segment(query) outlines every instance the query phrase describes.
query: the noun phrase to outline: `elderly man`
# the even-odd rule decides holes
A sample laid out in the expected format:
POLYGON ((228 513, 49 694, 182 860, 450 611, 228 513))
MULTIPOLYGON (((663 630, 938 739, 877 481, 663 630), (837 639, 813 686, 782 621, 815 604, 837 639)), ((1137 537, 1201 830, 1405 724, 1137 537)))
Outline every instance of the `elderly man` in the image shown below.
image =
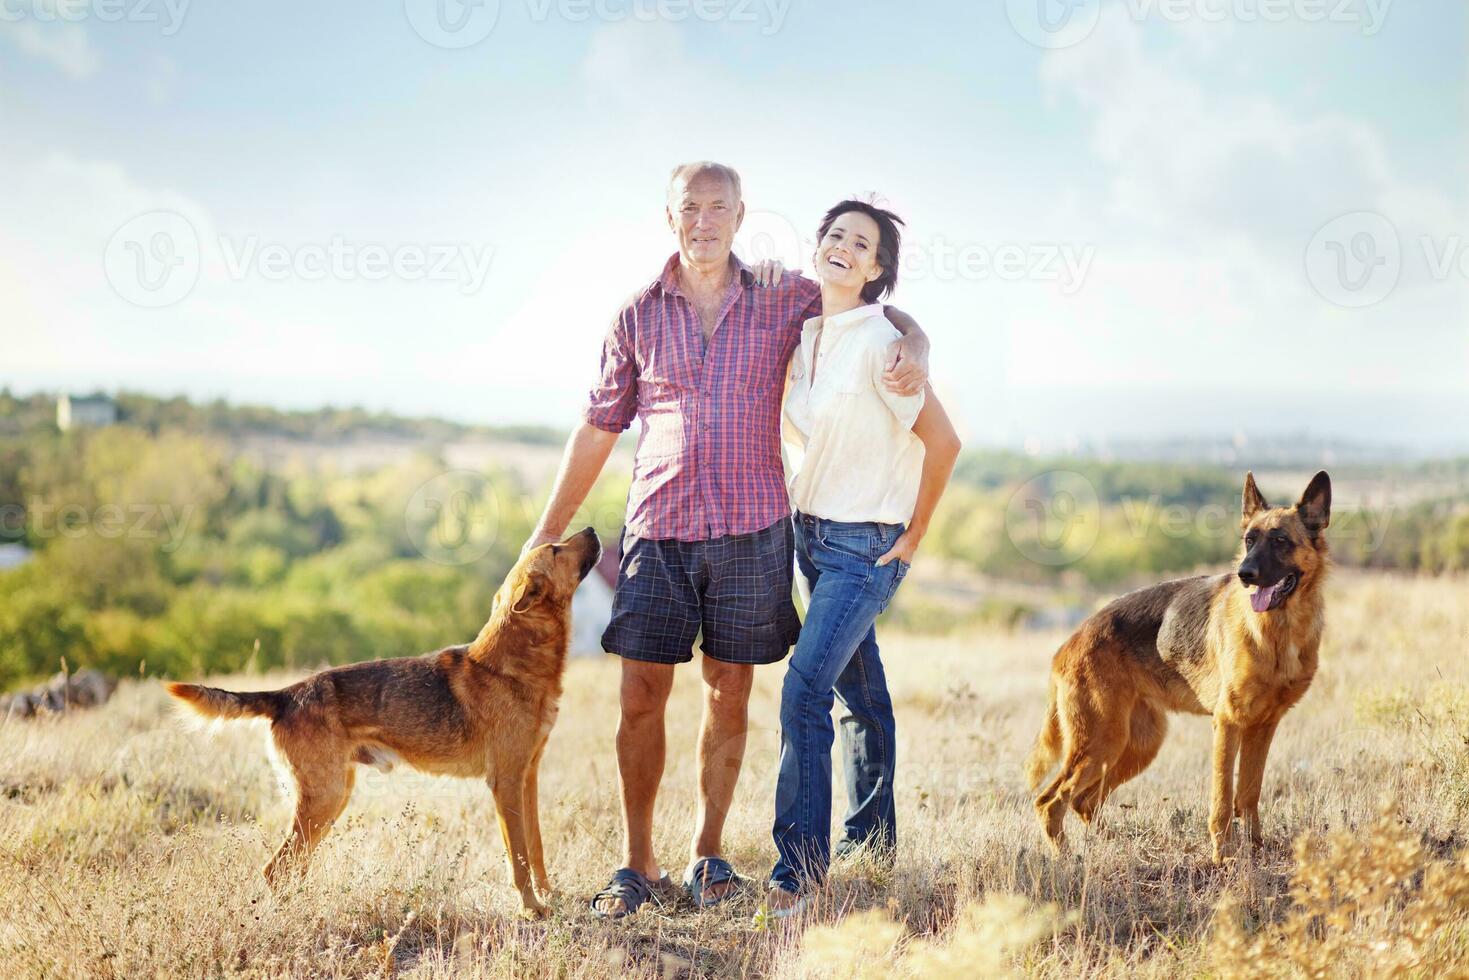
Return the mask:
MULTIPOLYGON (((668 186, 666 216, 679 248, 655 279, 631 298, 613 320, 602 350, 601 374, 581 423, 567 445, 550 501, 527 547, 559 539, 599 475, 618 437, 635 418, 641 421, 612 617, 602 639, 604 649, 621 657, 620 718, 616 742, 624 821, 625 864, 590 904, 597 916, 613 918, 633 913, 656 893, 672 889, 652 853, 654 806, 665 763, 664 715, 676 664, 691 661, 694 639, 702 632, 704 711, 698 743, 699 811, 684 883, 698 907, 731 897, 740 879, 722 855, 722 833, 745 749, 748 699, 755 665, 777 662, 787 654, 800 629, 792 601, 793 535, 779 446, 779 416, 785 368, 807 318, 821 314, 819 287, 812 280, 775 271, 767 288, 730 251, 744 215, 739 175, 727 166, 702 160, 675 168, 668 186)), ((887 311, 905 337, 894 345, 884 383, 904 394, 920 391, 927 378, 927 340, 905 314, 887 311)))

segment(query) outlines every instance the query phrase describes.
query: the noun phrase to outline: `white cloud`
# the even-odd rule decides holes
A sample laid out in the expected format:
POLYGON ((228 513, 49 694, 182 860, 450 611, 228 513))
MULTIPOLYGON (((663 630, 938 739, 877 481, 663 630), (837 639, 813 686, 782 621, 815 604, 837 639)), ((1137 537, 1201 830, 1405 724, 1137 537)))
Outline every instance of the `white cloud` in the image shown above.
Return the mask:
POLYGON ((6 371, 9 378, 97 377, 111 379, 108 384, 159 383, 160 378, 205 375, 285 379, 375 376, 393 368, 394 351, 359 342, 354 335, 365 310, 393 304, 399 294, 348 284, 233 281, 219 253, 220 232, 209 207, 187 195, 142 181, 118 165, 54 152, 38 156, 0 155, 0 185, 9 188, 10 212, 0 234, 0 319, 5 322, 6 371), (201 250, 198 281, 183 299, 163 308, 141 308, 128 302, 128 291, 111 282, 104 257, 113 234, 139 216, 157 212, 180 214, 195 231, 201 250))
POLYGON ((1110 7, 1088 42, 1047 55, 1041 76, 1054 92, 1070 96, 1093 113, 1092 147, 1109 174, 1109 206, 1116 217, 1145 226, 1150 233, 1242 231, 1256 238, 1283 236, 1296 243, 1302 226, 1313 227, 1334 214, 1373 206, 1393 181, 1382 138, 1370 126, 1342 115, 1296 119, 1271 97, 1235 93, 1232 88, 1204 84, 1180 64, 1147 54, 1142 41, 1147 28, 1130 21, 1121 7, 1110 7))
POLYGON ((1010 380, 1019 385, 1086 383, 1270 386, 1279 382, 1260 369, 1260 352, 1309 371, 1291 384, 1328 390, 1448 388, 1461 381, 1462 303, 1469 284, 1461 277, 1433 280, 1419 242, 1445 241, 1465 227, 1463 203, 1439 188, 1415 184, 1394 168, 1392 147, 1374 126, 1339 112, 1309 115, 1293 111, 1276 98, 1217 83, 1217 67, 1193 38, 1170 35, 1173 46, 1144 45, 1146 32, 1170 29, 1136 24, 1113 4, 1086 43, 1047 53, 1040 72, 1053 97, 1074 101, 1090 113, 1090 142, 1104 189, 1101 201, 1078 201, 1074 227, 1087 229, 1098 250, 1093 272, 1074 303, 1048 303, 1023 311, 1012 330, 1010 380), (1367 310, 1343 310, 1315 294, 1304 273, 1304 250, 1318 228, 1344 213, 1374 210, 1392 221, 1403 244, 1403 272, 1391 296, 1367 310))
POLYGON ((581 73, 594 99, 623 107, 640 109, 657 116, 670 111, 674 105, 701 106, 710 104, 705 99, 727 100, 732 89, 728 80, 707 61, 699 62, 688 51, 683 28, 669 21, 629 19, 604 25, 593 36, 581 65, 581 73))
POLYGON ((145 89, 151 101, 155 104, 164 104, 170 100, 176 86, 179 74, 177 65, 171 58, 160 56, 154 58, 149 68, 145 83, 145 89))
POLYGON ((43 22, 32 20, 18 20, 0 19, 0 36, 8 37, 12 43, 24 53, 43 59, 73 78, 82 79, 95 74, 100 67, 100 59, 92 45, 84 25, 58 20, 43 22))

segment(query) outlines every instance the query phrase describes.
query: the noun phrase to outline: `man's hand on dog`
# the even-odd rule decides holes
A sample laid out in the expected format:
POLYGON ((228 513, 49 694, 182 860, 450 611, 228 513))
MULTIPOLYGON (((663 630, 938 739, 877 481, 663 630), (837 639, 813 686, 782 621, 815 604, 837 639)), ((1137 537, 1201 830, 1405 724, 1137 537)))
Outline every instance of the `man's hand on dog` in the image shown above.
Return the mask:
POLYGON ((559 534, 554 534, 538 526, 523 546, 520 553, 521 557, 535 548, 548 543, 554 543, 560 541, 563 535, 559 534))

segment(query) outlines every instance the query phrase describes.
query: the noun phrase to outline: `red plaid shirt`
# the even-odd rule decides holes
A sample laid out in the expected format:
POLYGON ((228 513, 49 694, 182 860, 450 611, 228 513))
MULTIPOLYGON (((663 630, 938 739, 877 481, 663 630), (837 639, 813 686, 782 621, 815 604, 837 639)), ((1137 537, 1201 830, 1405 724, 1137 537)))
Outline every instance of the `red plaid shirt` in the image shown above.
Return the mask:
POLYGON ((613 321, 604 344, 600 380, 591 392, 585 419, 596 428, 624 432, 635 417, 642 421, 626 515, 627 528, 638 537, 691 541, 751 533, 790 515, 779 442, 779 416, 786 364, 799 341, 803 320, 820 314, 820 287, 812 280, 788 273, 777 287, 754 287, 750 269, 736 258, 737 274, 725 297, 712 338, 706 344, 697 311, 678 286, 678 255, 673 255, 658 278, 628 302, 613 321))

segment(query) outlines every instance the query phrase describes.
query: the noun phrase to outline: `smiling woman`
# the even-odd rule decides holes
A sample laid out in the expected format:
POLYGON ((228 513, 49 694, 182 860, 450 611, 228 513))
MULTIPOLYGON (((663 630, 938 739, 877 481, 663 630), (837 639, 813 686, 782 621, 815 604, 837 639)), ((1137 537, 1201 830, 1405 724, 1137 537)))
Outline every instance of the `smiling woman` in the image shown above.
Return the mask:
POLYGON ((826 213, 818 229, 818 278, 827 279, 820 268, 822 264, 851 274, 847 279, 860 275, 865 282, 860 289, 860 298, 867 303, 873 303, 890 294, 896 288, 901 247, 901 218, 892 212, 861 201, 849 200, 841 202, 826 213), (839 247, 845 240, 848 248, 839 247))
POLYGON ((771 873, 767 913, 780 918, 798 913, 824 883, 830 860, 830 756, 834 735, 830 714, 835 696, 847 707, 843 744, 849 805, 838 853, 866 848, 881 864, 893 862, 897 842, 894 794, 896 725, 873 625, 904 579, 954 465, 960 443, 941 406, 926 389, 911 395, 896 394, 882 382, 887 350, 899 334, 878 303, 896 285, 901 218, 874 205, 848 199, 830 209, 821 220, 814 269, 821 286, 822 316, 807 320, 792 364, 784 413, 787 444, 793 468, 790 495, 796 512, 797 566, 805 581, 807 614, 783 684, 780 713, 782 742, 772 834, 780 856, 771 873))

